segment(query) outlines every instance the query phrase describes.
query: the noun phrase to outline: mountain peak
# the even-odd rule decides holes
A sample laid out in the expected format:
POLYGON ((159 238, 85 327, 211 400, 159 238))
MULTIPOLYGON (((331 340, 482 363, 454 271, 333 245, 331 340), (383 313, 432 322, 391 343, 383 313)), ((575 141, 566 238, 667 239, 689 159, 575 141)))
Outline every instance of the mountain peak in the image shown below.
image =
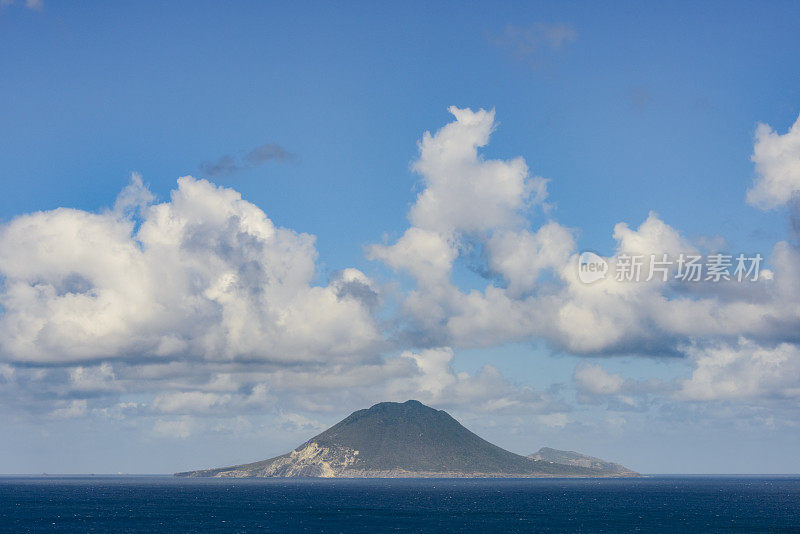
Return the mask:
POLYGON ((436 412, 440 411, 428 406, 417 400, 410 399, 402 403, 398 402, 386 401, 377 403, 365 410, 359 410, 362 411, 370 411, 377 410, 375 411, 388 410, 418 410, 436 412))

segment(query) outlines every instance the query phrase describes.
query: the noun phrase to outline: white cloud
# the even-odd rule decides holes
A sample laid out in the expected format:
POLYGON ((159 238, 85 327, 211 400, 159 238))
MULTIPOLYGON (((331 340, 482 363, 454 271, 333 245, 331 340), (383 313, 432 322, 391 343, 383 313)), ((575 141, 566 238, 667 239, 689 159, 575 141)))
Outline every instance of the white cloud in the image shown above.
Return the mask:
MULTIPOLYGON (((417 399, 439 407, 546 416, 538 422, 559 428, 572 421, 558 396, 513 383, 490 364, 471 374, 454 370, 456 349, 541 339, 572 354, 687 354, 696 369, 676 398, 710 400, 794 395, 797 388, 794 341, 800 322, 800 252, 789 243, 777 243, 770 258, 771 275, 746 286, 730 284, 679 286, 671 281, 624 283, 610 278, 587 286, 577 276, 576 232, 550 219, 534 229, 528 216, 532 208, 545 208, 547 180, 531 176, 524 159, 487 160, 480 153, 495 127, 494 111, 450 109, 456 120, 422 139, 415 167, 424 185, 409 213, 410 225, 396 242, 368 247, 367 256, 413 277, 416 287, 401 295, 400 317, 384 304, 379 285, 357 268, 336 270, 326 285, 317 285, 315 237, 275 226, 265 213, 232 190, 189 177, 180 178, 168 201, 157 204, 137 174, 112 208, 99 213, 62 209, 24 215, 0 226, 0 273, 5 278, 0 297, 0 375, 3 398, 56 417, 81 417, 103 412, 87 409, 87 398, 112 418, 129 414, 165 414, 155 425, 155 434, 184 438, 204 428, 195 418, 262 413, 269 408, 286 415, 282 424, 301 429, 316 421, 309 413, 337 413, 383 400, 417 399), (480 256, 477 270, 488 276, 485 287, 463 289, 454 283, 460 258, 480 256)), ((664 385, 628 380, 595 364, 581 364, 574 370, 574 384, 587 403, 607 403, 621 409, 639 408, 644 397, 667 391, 664 385)), ((621 222, 614 227, 616 250, 608 259, 613 273, 619 254, 694 253, 699 248, 653 212, 637 228, 621 222)))
POLYGON ((463 109, 449 107, 456 120, 433 134, 426 131, 419 145, 420 154, 412 168, 422 176, 425 188, 418 196, 409 213, 409 219, 415 227, 444 234, 456 232, 479 233, 501 226, 505 227, 522 223, 521 210, 529 204, 540 204, 546 199, 545 179, 531 176, 522 157, 511 160, 486 160, 478 154, 478 148, 485 146, 495 126, 494 111, 463 109))
POLYGON ((457 119, 433 134, 426 131, 419 145, 419 156, 412 168, 421 175, 424 188, 409 211, 409 219, 412 225, 393 246, 370 246, 369 257, 383 261, 395 269, 407 271, 428 289, 439 287, 449 278, 452 263, 458 255, 464 236, 484 237, 496 228, 517 228, 525 225, 523 212, 528 208, 542 204, 547 196, 545 179, 531 176, 522 157, 511 160, 485 160, 477 150, 486 145, 495 126, 493 111, 462 109, 451 107, 449 110, 457 119))
POLYGON ((759 124, 756 130, 754 150, 751 159, 755 164, 756 177, 752 186, 747 192, 747 202, 762 209, 771 209, 785 205, 796 191, 800 190, 800 116, 786 134, 779 134, 771 129, 769 125, 759 124))
POLYGON ((449 277, 453 262, 458 255, 457 244, 452 236, 444 235, 434 231, 411 227, 404 234, 393 246, 372 245, 368 250, 368 256, 372 259, 379 259, 394 269, 408 271, 421 285, 431 288, 435 288, 446 282, 449 277))
POLYGON ((619 393, 625 381, 620 375, 609 373, 597 364, 581 363, 575 370, 573 377, 580 389, 592 394, 607 395, 619 393))
POLYGON ((549 222, 533 233, 526 229, 515 231, 497 231, 487 242, 489 268, 503 276, 508 283, 508 291, 513 296, 518 296, 535 288, 543 270, 560 271, 568 261, 575 248, 573 232, 555 222, 549 222))
MULTIPOLYGON (((227 360, 241 358, 287 361, 303 361, 336 358, 352 359, 371 353, 381 337, 368 308, 361 300, 340 295, 340 287, 314 287, 316 251, 313 237, 275 226, 258 207, 241 199, 239 193, 188 177, 181 178, 169 202, 144 207, 149 198, 137 175, 123 193, 114 211, 99 214, 63 209, 21 216, 0 228, 0 270, 6 279, 0 298, 4 311, 0 321, 2 354, 9 360, 40 362, 142 357, 188 357, 204 360, 227 360), (134 235, 134 220, 128 217, 132 205, 142 212, 141 226, 134 235)), ((362 273, 359 283, 369 288, 362 273)))
MULTIPOLYGON (((786 242, 777 243, 758 281, 746 283, 676 283, 674 263, 663 281, 657 272, 650 282, 617 282, 614 275, 620 254, 643 255, 642 279, 649 278, 650 254, 666 254, 673 260, 681 255, 724 249, 724 240, 703 238, 694 243, 652 212, 637 228, 622 222, 613 227, 616 250, 608 259, 611 277, 587 286, 577 276, 577 253, 573 231, 551 221, 534 230, 528 226, 526 214, 534 187, 526 187, 527 165, 518 159, 486 165, 476 150, 486 144, 495 125, 493 112, 460 110, 455 121, 434 134, 426 134, 420 145, 420 160, 413 166, 422 175, 425 188, 409 211, 411 225, 395 244, 372 247, 370 256, 413 276, 417 287, 403 296, 406 342, 420 346, 469 348, 500 345, 509 342, 544 339, 556 347, 574 354, 688 355, 697 370, 678 398, 721 399, 733 379, 738 387, 747 385, 746 376, 760 385, 769 375, 769 366, 752 364, 752 358, 737 360, 736 369, 748 362, 748 373, 732 376, 716 370, 717 360, 699 356, 685 348, 711 342, 728 346, 744 335, 760 355, 772 354, 770 346, 783 346, 785 351, 793 351, 800 320, 800 251, 786 242), (484 288, 460 289, 454 282, 457 259, 481 250, 487 273, 498 277, 484 288), (470 195, 493 181, 500 187, 497 196, 470 195)), ((590 363, 577 367, 574 377, 581 403, 604 404, 616 410, 644 410, 654 396, 672 395, 677 384, 654 380, 630 380, 590 363)), ((754 157, 764 190, 775 191, 778 183, 785 190, 770 197, 785 203, 794 188, 795 138, 798 125, 785 137, 759 130, 754 157)), ((427 382, 417 384, 431 399, 453 397, 457 379, 442 367, 446 359, 441 352, 414 352, 428 368, 427 382)), ((769 395, 768 389, 750 385, 742 389, 754 398, 769 395)), ((783 396, 792 394, 793 378, 782 386, 783 396)), ((502 396, 485 402, 499 407, 504 401, 502 396)), ((793 366, 783 363, 791 378, 793 366)))
POLYGON ((505 378, 495 366, 486 365, 473 374, 455 372, 453 368, 454 353, 451 348, 445 347, 414 352, 408 351, 400 355, 400 359, 409 359, 415 363, 416 373, 399 377, 389 381, 385 389, 393 399, 402 400, 412 398, 437 406, 458 406, 480 411, 520 413, 550 412, 554 407, 551 399, 529 387, 515 385, 505 378))
POLYGON ((690 348, 685 350, 696 366, 691 377, 682 382, 682 386, 677 395, 679 399, 700 401, 717 400, 745 400, 757 398, 800 398, 800 348, 793 344, 782 343, 774 347, 762 347, 750 340, 742 339, 738 343, 731 345, 721 344, 704 348, 690 348))
MULTIPOLYGON (((415 169, 422 175, 425 187, 408 213, 412 224, 395 244, 371 247, 370 257, 411 275, 418 286, 404 296, 403 305, 409 342, 422 346, 478 347, 543 338, 556 346, 576 354, 614 353, 678 354, 680 346, 698 337, 736 338, 741 335, 761 337, 788 336, 792 325, 800 325, 800 316, 790 296, 799 294, 794 281, 800 262, 786 244, 777 245, 773 256, 774 272, 766 270, 759 281, 748 285, 701 283, 676 286, 674 260, 682 254, 698 254, 700 249, 652 212, 636 229, 623 222, 615 226, 616 253, 608 258, 611 276, 590 286, 578 280, 574 232, 551 220, 537 229, 528 228, 526 209, 535 201, 526 163, 519 158, 506 161, 483 161, 476 149, 485 146, 495 125, 493 111, 451 110, 457 119, 434 134, 424 135, 415 169), (504 288, 490 282, 484 289, 460 290, 453 282, 455 260, 476 248, 482 252, 486 271, 504 281, 504 288), (650 256, 665 254, 674 261, 665 281, 657 271, 649 282, 617 282, 614 273, 620 254, 643 255, 642 280, 650 278, 650 256)), ((700 239, 701 243, 720 245, 719 240, 700 239)))
POLYGON ((521 293, 533 288, 541 271, 558 267, 574 245, 569 231, 553 222, 534 233, 527 230, 526 213, 533 207, 542 206, 547 196, 545 179, 531 175, 523 158, 508 160, 486 160, 477 150, 487 144, 495 125, 493 111, 450 108, 455 120, 432 134, 426 131, 419 145, 420 154, 412 167, 422 176, 423 188, 409 212, 410 226, 396 244, 369 247, 369 258, 381 260, 394 269, 408 272, 416 281, 418 289, 408 293, 403 303, 407 318, 420 335, 443 344, 468 345, 473 343, 473 330, 479 335, 486 330, 494 330, 499 338, 508 337, 504 330, 529 321, 501 315, 508 310, 493 306, 474 292, 465 296, 451 282, 453 263, 469 246, 470 240, 485 245, 489 255, 489 266, 507 279, 512 292, 521 293), (479 321, 489 320, 492 325, 477 325, 463 316, 466 312, 479 321), (536 262, 526 270, 525 262, 533 258, 536 262), (495 320, 507 325, 495 331, 495 320), (515 247, 514 240, 523 241, 523 247, 515 247), (462 330, 457 323, 467 321, 462 330))
POLYGON ((155 201, 155 196, 144 184, 140 173, 132 173, 130 182, 118 195, 113 208, 114 215, 120 218, 128 217, 142 212, 155 201))

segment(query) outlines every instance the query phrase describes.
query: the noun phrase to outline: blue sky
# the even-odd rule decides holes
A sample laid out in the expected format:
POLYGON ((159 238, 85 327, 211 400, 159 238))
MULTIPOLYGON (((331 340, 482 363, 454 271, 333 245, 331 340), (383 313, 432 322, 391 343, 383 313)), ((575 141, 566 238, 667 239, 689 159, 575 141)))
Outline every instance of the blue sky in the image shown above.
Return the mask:
MULTIPOLYGON (((408 219, 418 196, 437 181, 413 170, 422 136, 455 122, 447 107, 495 110, 491 140, 479 151, 486 160, 524 158, 532 176, 547 177, 548 207, 533 205, 521 211, 531 232, 551 221, 574 231, 574 250, 593 250, 608 257, 616 253, 615 224, 638 228, 651 212, 689 243, 722 243, 726 251, 764 254, 773 269, 772 249, 778 241, 796 242, 784 204, 765 210, 745 199, 757 174, 751 156, 759 122, 784 135, 800 114, 800 6, 792 2, 639 4, 553 3, 353 3, 344 8, 324 3, 208 2, 71 3, 45 0, 28 8, 19 0, 0 6, 0 218, 7 236, 0 244, 0 271, 6 280, 51 284, 60 298, 75 278, 104 291, 91 272, 44 270, 43 261, 65 265, 36 244, 48 231, 15 228, 18 217, 65 207, 93 214, 107 213, 135 171, 154 197, 141 205, 169 203, 178 177, 190 175, 238 192, 279 227, 316 236, 310 256, 300 242, 290 241, 301 260, 289 272, 302 271, 309 260, 316 266, 307 287, 343 292, 341 284, 359 283, 380 297, 378 308, 331 310, 336 317, 367 316, 378 337, 358 349, 362 362, 393 361, 407 351, 452 350, 445 382, 463 371, 479 382, 484 364, 499 370, 518 411, 491 411, 489 398, 461 400, 416 381, 421 396, 454 412, 482 435, 523 454, 548 444, 603 455, 648 472, 798 472, 797 385, 762 381, 741 400, 722 395, 681 396, 679 382, 703 367, 704 357, 723 345, 739 354, 783 348, 790 354, 784 376, 796 376, 795 338, 783 330, 724 331, 701 335, 659 325, 643 342, 632 325, 617 344, 579 348, 575 335, 536 328, 511 334, 481 329, 481 340, 413 326, 408 297, 424 285, 411 266, 420 258, 398 258, 390 249, 410 227, 435 228, 408 219), (283 148, 290 157, 246 161, 250 152, 266 145, 283 148), (238 166, 234 173, 207 172, 226 155, 238 166), (611 380, 588 394, 580 376, 611 380), (648 349, 654 345, 679 347, 673 357, 648 349), (352 267, 369 280, 341 278, 352 267), (22 243, 46 256, 21 254, 22 243), (369 254, 373 244, 383 244, 389 252, 369 254)), ((141 354, 130 340, 147 338, 149 331, 130 331, 123 348, 86 332, 72 355, 51 356, 15 341, 28 324, 46 328, 53 316, 34 318, 39 308, 14 300, 8 283, 2 297, 5 342, 0 359, 7 367, 2 416, 18 432, 0 440, 0 472, 83 471, 161 472, 262 458, 288 449, 357 408, 397 392, 414 396, 414 388, 374 384, 327 407, 301 398, 310 386, 275 387, 275 375, 288 356, 263 355, 266 397, 260 410, 235 395, 255 398, 260 379, 240 380, 228 389, 201 378, 177 386, 149 378, 137 365, 163 354, 142 341, 141 354), (75 372, 113 379, 114 386, 78 388, 75 372), (176 394, 196 394, 191 410, 165 402, 176 394), (109 353, 90 356, 80 345, 108 347, 109 353), (220 421, 239 421, 238 430, 220 430, 220 421), (88 444, 86 436, 110 428, 88 444)), ((463 294, 508 285, 501 273, 479 268, 497 226, 478 237, 455 228, 462 245, 479 243, 470 254, 460 248, 449 280, 463 294)), ((173 360, 198 370, 210 358, 199 349, 176 349, 173 360)), ((717 376, 718 383, 746 379, 755 372, 743 362, 745 375, 717 376)), ((31 224, 68 226, 55 216, 31 224)), ((149 220, 142 207, 132 222, 135 228, 149 220)), ((277 332, 299 355, 298 340, 277 332)), ((790 331, 795 315, 778 319, 790 331)), ((212 378, 228 371, 202 369, 212 378)), ((736 298, 715 294, 715 303, 736 298)), ((400 372, 383 368, 387 380, 400 372)))

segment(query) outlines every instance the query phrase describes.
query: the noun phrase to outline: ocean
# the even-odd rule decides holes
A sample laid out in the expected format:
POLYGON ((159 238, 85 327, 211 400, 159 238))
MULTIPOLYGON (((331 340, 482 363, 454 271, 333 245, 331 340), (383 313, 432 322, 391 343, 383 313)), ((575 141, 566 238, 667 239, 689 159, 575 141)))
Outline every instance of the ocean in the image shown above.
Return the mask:
POLYGON ((800 532, 800 476, 656 476, 634 479, 395 479, 385 480, 323 479, 179 479, 163 476, 72 476, 0 477, 0 532, 195 532, 395 532, 744 532, 800 532))

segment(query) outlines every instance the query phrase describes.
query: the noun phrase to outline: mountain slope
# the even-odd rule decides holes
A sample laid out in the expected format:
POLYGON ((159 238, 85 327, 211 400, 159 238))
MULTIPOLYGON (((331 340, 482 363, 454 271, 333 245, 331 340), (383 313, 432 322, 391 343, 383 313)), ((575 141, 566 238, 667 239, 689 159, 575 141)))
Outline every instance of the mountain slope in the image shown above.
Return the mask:
POLYGON ((254 463, 230 467, 179 473, 175 476, 212 477, 434 477, 438 476, 461 477, 511 476, 520 477, 551 476, 615 476, 599 468, 571 465, 565 465, 530 459, 507 451, 482 439, 464 427, 444 411, 434 409, 414 400, 403 403, 384 402, 355 412, 340 422, 285 455, 254 463))
POLYGON ((639 474, 619 464, 611 462, 594 457, 585 455, 572 451, 566 451, 543 447, 538 451, 528 456, 530 459, 549 462, 556 464, 574 466, 597 469, 623 476, 635 476, 639 474))

